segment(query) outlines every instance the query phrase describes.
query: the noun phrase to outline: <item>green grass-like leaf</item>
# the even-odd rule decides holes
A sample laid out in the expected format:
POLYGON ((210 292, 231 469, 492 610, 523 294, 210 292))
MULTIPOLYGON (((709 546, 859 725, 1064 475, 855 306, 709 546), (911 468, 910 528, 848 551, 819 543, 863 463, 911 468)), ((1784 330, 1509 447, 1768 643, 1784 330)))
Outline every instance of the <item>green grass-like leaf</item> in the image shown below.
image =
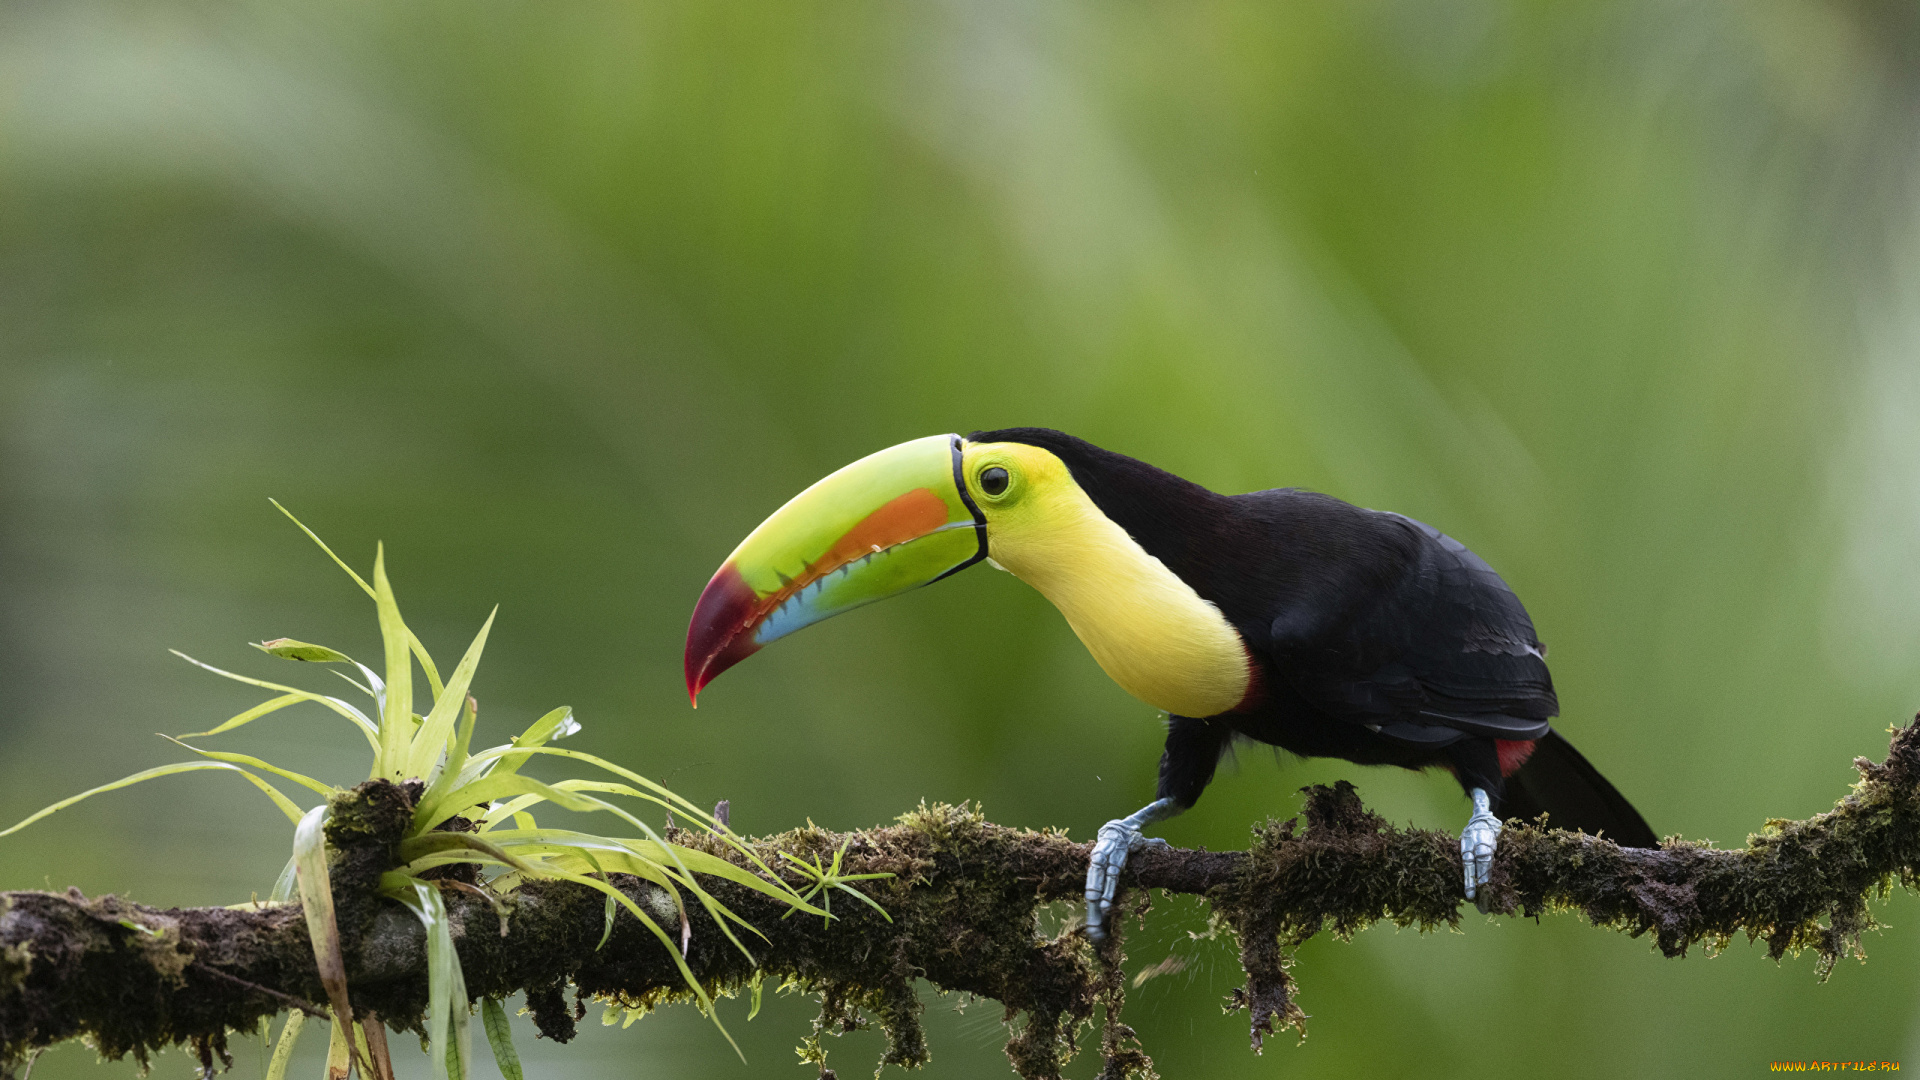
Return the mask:
MULTIPOLYGON (((326 1069, 327 1080, 347 1080, 352 1069, 352 1061, 354 1054, 353 1040, 343 1026, 344 1022, 331 1025, 330 1038, 326 1069)), ((363 1070, 363 1074, 371 1075, 369 1070, 363 1070)))
POLYGON ((302 813, 300 809, 269 783, 233 764, 209 761, 176 763, 144 770, 108 784, 96 787, 48 806, 6 829, 0 831, 0 837, 7 836, 59 811, 98 794, 124 788, 156 778, 195 771, 228 771, 240 774, 271 797, 277 806, 295 822, 299 821, 302 813))
POLYGON ((564 738, 580 731, 582 726, 574 717, 570 706, 562 706, 552 710, 537 720, 524 732, 514 740, 513 746, 517 748, 538 747, 554 739, 564 738))
POLYGON ((427 1039, 434 1080, 467 1080, 470 1060, 469 1002, 444 900, 435 884, 415 878, 401 878, 401 887, 382 890, 412 911, 425 928, 429 973, 427 1039))
POLYGON ((372 775, 398 782, 408 779, 407 766, 414 732, 412 682, 412 661, 409 645, 411 635, 402 618, 385 569, 383 544, 376 548, 374 583, 377 614, 385 652, 385 691, 379 733, 380 746, 372 775))
POLYGON ((469 752, 477 720, 477 701, 469 695, 465 699, 463 717, 447 747, 445 760, 420 798, 420 802, 435 801, 490 773, 490 766, 485 763, 469 768, 470 762, 469 752))
MULTIPOLYGON (((470 684, 476 670, 497 611, 497 606, 488 617, 443 690, 437 693, 434 705, 412 742, 404 770, 406 776, 426 778, 441 753, 447 750, 461 706, 466 701, 470 684)), ((464 762, 451 766, 456 774, 464 762)))
POLYGON ((350 1031, 354 1016, 348 995, 344 961, 335 914, 325 851, 324 827, 330 813, 325 804, 310 811, 298 821, 293 847, 299 896, 318 970, 334 1012, 337 1045, 349 1049, 353 1046, 350 1031))
MULTIPOLYGON (((325 841, 326 803, 305 812, 256 771, 292 781, 328 799, 341 789, 245 753, 203 749, 182 741, 224 734, 299 703, 316 703, 353 723, 373 750, 371 776, 397 782, 418 778, 426 784, 380 888, 419 917, 428 934, 430 1062, 436 1080, 466 1079, 470 1066, 467 996, 441 887, 472 891, 491 903, 504 929, 511 912, 502 895, 533 879, 566 880, 597 890, 607 898, 609 937, 618 911, 625 909, 666 948, 701 1009, 739 1052, 684 957, 692 933, 689 896, 735 946, 750 955, 734 928, 760 933, 701 886, 701 875, 722 878, 781 901, 795 911, 830 917, 824 897, 837 888, 879 907, 844 883, 873 875, 841 875, 837 856, 830 867, 798 862, 811 881, 805 897, 782 879, 740 838, 689 800, 638 773, 593 755, 547 745, 581 729, 569 707, 555 708, 533 721, 512 742, 471 753, 479 712, 471 690, 498 609, 489 615, 444 685, 430 655, 405 623, 385 567, 384 548, 377 546, 371 583, 359 576, 298 520, 279 507, 374 600, 383 646, 384 675, 335 649, 281 637, 253 646, 273 656, 310 663, 353 664, 367 683, 336 672, 371 698, 378 719, 338 698, 224 670, 177 652, 183 659, 213 674, 277 694, 206 731, 166 738, 206 759, 159 766, 59 801, 0 833, 1 838, 88 797, 163 776, 196 771, 235 772, 264 792, 295 825, 293 852, 271 893, 270 902, 301 901, 315 958, 333 1013, 328 1076, 342 1080, 356 1063, 363 1073, 388 1067, 384 1038, 357 1037, 332 899, 325 841), (603 796, 637 800, 678 813, 737 853, 748 866, 668 841, 635 814, 603 796), (545 804, 576 812, 612 814, 643 835, 628 839, 539 826, 531 811, 545 804), (605 879, 612 873, 630 874, 659 889, 674 908, 678 935, 605 879), (570 778, 549 782, 520 773, 536 757, 587 764, 619 779, 570 778), (419 873, 453 864, 474 864, 493 876, 483 886, 422 880, 419 873), (414 713, 414 663, 419 664, 433 697, 424 718, 414 713), (439 830, 457 814, 480 822, 480 832, 439 830)), ((486 1001, 481 1008, 502 1074, 519 1080, 521 1072, 499 1001, 486 1001)), ((304 1018, 294 1014, 264 1064, 268 1077, 281 1080, 304 1018)))
POLYGON ((284 697, 273 699, 246 711, 207 731, 184 734, 179 738, 201 738, 224 733, 292 704, 302 701, 311 701, 324 706, 349 720, 361 729, 377 753, 380 746, 379 729, 364 713, 339 699, 233 673, 202 662, 177 650, 169 651, 198 667, 234 681, 266 689, 282 691, 284 697))
POLYGON ((306 662, 327 663, 356 663, 345 654, 327 647, 298 641, 287 637, 258 643, 251 643, 253 647, 274 656, 306 662))
MULTIPOLYGON (((802 896, 809 901, 816 895, 821 896, 823 909, 829 906, 832 891, 837 890, 851 895, 872 908, 890 923, 892 918, 877 902, 850 886, 848 882, 894 877, 892 873, 842 874, 840 870, 848 842, 844 841, 832 857, 830 865, 822 865, 817 856, 807 861, 782 851, 782 857, 792 863, 796 869, 810 878, 813 884, 802 896)), ((796 908, 782 914, 783 919, 795 913, 796 908)))
POLYGON ((306 1013, 296 1009, 290 1012, 278 1040, 275 1044, 265 1072, 265 1080, 285 1080, 286 1071, 299 1036, 306 1020, 306 1013))
POLYGON ((695 995, 703 1011, 744 1062, 745 1056, 719 1019, 711 998, 687 965, 681 951, 665 930, 630 898, 610 884, 587 875, 552 869, 547 871, 548 875, 592 888, 603 893, 634 915, 667 949, 688 987, 695 995))
POLYGON ((338 789, 302 774, 281 768, 252 755, 205 750, 188 744, 177 738, 163 734, 159 736, 207 759, 239 765, 251 766, 295 782, 327 798, 338 793, 338 789))
POLYGON ((453 832, 433 832, 408 838, 399 845, 399 858, 410 862, 430 856, 452 852, 475 852, 522 873, 537 873, 536 869, 487 839, 471 833, 453 832))
POLYGON ((524 1074, 512 1040, 509 1019, 501 1000, 493 998, 484 998, 481 1003, 481 1011, 483 1026, 503 1080, 524 1080, 524 1074))
MULTIPOLYGON (((690 817, 691 824, 719 838, 772 879, 778 880, 778 875, 749 847, 733 832, 715 822, 709 813, 684 798, 643 776, 616 764, 588 753, 553 747, 529 747, 512 749, 509 754, 550 755, 587 763, 632 781, 654 794, 635 794, 642 798, 672 810, 677 808, 690 817)), ((642 825, 643 829, 651 836, 652 828, 642 825)))
MULTIPOLYGON (((370 597, 378 599, 375 588, 343 561, 311 530, 276 500, 270 498, 269 502, 299 528, 305 534, 370 597)), ((408 630, 408 640, 410 648, 420 663, 435 697, 439 695, 442 685, 438 671, 423 645, 408 630)))

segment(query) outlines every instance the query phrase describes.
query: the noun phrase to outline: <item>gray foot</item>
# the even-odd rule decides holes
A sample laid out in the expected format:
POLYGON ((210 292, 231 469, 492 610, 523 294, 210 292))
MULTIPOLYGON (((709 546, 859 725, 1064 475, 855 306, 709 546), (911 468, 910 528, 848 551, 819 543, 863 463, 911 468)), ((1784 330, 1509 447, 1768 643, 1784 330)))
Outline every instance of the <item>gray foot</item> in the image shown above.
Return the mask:
POLYGON ((1141 832, 1143 826, 1175 816, 1180 810, 1171 799, 1160 799, 1126 818, 1109 821, 1100 829, 1091 854, 1085 890, 1088 934, 1094 941, 1102 941, 1106 936, 1106 921, 1111 912, 1120 874, 1130 854, 1150 846, 1166 846, 1166 840, 1145 838, 1141 832))
POLYGON ((1464 871, 1464 890, 1467 898, 1474 901, 1483 912, 1487 909, 1488 900, 1481 890, 1489 880, 1493 856, 1502 824, 1490 811, 1490 798, 1484 790, 1475 787, 1470 792, 1475 811, 1461 834, 1460 844, 1464 871))

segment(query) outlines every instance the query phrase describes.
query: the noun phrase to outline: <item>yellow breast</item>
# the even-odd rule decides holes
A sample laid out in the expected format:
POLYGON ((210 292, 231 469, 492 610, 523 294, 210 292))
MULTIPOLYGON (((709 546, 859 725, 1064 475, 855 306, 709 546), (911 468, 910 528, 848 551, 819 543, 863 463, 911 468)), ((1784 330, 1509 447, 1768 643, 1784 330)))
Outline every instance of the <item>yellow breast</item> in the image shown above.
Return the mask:
POLYGON ((1231 710, 1244 700, 1252 674, 1242 639, 1217 607, 1203 598, 1103 513, 1069 476, 1064 464, 1045 451, 1021 447, 1031 474, 1035 455, 1050 459, 1059 476, 1039 477, 1017 513, 1000 515, 989 509, 989 550, 995 564, 1021 578, 1044 594, 1061 612, 1107 675, 1141 701, 1176 715, 1204 718, 1231 710))

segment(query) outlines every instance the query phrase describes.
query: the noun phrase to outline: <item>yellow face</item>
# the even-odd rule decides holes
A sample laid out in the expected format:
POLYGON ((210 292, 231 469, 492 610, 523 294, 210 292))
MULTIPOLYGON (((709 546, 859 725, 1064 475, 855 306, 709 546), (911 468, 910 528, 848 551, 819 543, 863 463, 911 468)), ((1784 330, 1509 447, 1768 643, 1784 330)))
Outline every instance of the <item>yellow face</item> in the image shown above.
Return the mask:
POLYGON ((1038 589, 1058 608, 1107 674, 1137 699, 1179 716, 1204 717, 1230 711, 1244 700, 1252 673, 1242 640, 1222 614, 1097 508, 1060 458, 1046 449, 1016 442, 968 444, 963 447, 962 471, 967 490, 985 518, 991 561, 1038 589))
POLYGON ((1058 548, 1068 538, 1058 535, 1060 523, 1076 516, 1079 501, 1090 503, 1061 459, 1046 449, 1022 443, 1007 442, 982 444, 966 443, 963 449, 963 475, 969 493, 988 522, 989 553, 996 563, 1012 571, 1015 564, 1056 558, 1066 553, 1058 548))

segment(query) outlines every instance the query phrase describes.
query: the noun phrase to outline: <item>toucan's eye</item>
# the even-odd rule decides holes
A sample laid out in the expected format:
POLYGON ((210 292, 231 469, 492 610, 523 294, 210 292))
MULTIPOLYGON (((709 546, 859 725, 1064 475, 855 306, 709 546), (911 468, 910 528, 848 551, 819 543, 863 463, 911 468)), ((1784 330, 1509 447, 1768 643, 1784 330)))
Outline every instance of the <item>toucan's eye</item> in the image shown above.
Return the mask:
POLYGON ((993 496, 999 496, 1007 490, 1010 478, 1007 469, 995 466, 984 470, 979 477, 980 488, 988 495, 993 496))

